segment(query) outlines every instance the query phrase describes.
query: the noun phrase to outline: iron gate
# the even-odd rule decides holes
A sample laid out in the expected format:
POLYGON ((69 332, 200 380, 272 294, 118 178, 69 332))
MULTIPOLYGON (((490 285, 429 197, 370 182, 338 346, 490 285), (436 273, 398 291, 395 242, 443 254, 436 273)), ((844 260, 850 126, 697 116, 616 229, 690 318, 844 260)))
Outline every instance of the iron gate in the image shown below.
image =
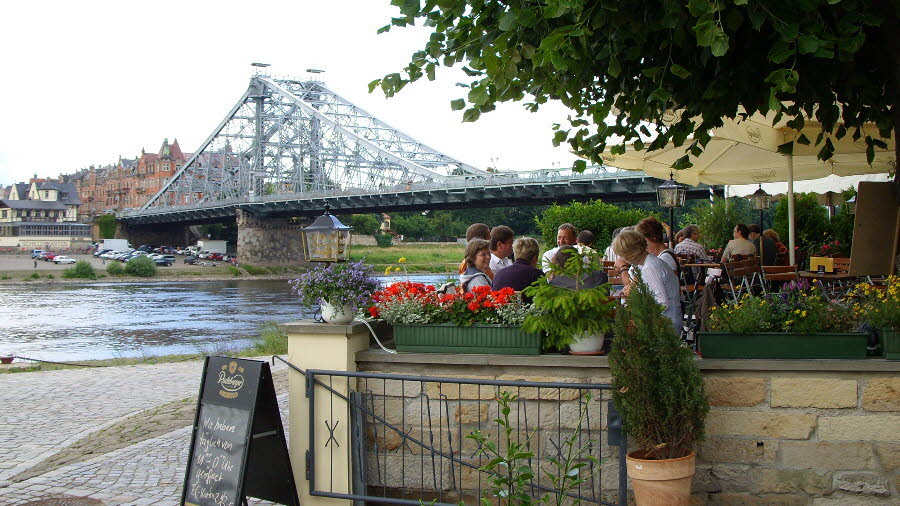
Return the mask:
POLYGON ((506 452, 506 431, 496 419, 504 419, 498 400, 505 393, 515 396, 508 406, 509 440, 531 454, 515 465, 528 467, 534 475, 524 488, 535 499, 547 494, 563 496, 567 502, 578 499, 587 504, 627 504, 625 458, 627 443, 621 431, 621 420, 610 399, 610 384, 540 382, 317 370, 304 371, 287 364, 306 376, 306 393, 309 409, 309 442, 315 442, 320 433, 326 444, 310 445, 305 462, 310 495, 386 504, 444 504, 475 503, 491 488, 492 473, 480 469, 492 459, 477 451, 487 445, 466 436, 477 430, 494 442, 500 454, 506 452), (555 487, 548 474, 559 470, 554 461, 585 464, 577 474, 584 482, 566 491, 555 487), (351 465, 345 477, 332 465, 338 452, 349 452, 351 465), (343 448, 335 433, 342 420, 350 420, 349 448, 343 448))

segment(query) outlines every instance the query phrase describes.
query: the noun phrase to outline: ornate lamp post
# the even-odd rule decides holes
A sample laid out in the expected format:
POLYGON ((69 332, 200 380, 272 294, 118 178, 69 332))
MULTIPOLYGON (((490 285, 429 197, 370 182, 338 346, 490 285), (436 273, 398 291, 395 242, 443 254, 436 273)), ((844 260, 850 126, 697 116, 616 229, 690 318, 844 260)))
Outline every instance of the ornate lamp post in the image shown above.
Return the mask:
POLYGON ((657 188, 657 201, 659 206, 669 208, 670 220, 669 218, 670 232, 670 247, 674 247, 675 224, 674 221, 674 208, 680 208, 684 206, 686 195, 686 188, 678 183, 674 180, 674 173, 670 171, 670 178, 657 188))
POLYGON ((752 209, 759 211, 759 224, 761 231, 763 228, 763 212, 770 207, 771 203, 770 199, 771 195, 770 195, 762 189, 760 184, 758 189, 750 197, 750 201, 752 209))
POLYGON ((854 215, 855 213, 856 201, 856 195, 854 195, 854 196, 847 200, 845 203, 847 207, 847 210, 849 214, 854 215))
POLYGON ((335 216, 329 213, 330 206, 326 204, 324 214, 320 216, 309 226, 301 230, 305 254, 308 261, 335 262, 345 261, 349 259, 352 227, 346 226, 335 216))

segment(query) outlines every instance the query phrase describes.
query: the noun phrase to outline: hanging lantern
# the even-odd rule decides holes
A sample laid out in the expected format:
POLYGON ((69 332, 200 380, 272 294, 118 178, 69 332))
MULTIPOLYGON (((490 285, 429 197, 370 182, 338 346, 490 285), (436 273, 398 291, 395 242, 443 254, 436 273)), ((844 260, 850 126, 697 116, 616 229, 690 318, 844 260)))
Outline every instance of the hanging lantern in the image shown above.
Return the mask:
POLYGON ((856 195, 854 195, 854 196, 847 200, 845 203, 847 207, 847 210, 849 214, 854 215, 855 213, 856 201, 856 195))
POLYGON ((674 180, 674 174, 670 172, 670 178, 657 188, 657 201, 659 206, 670 208, 683 207, 685 203, 686 193, 686 188, 678 183, 674 180))
POLYGON ((301 230, 305 253, 307 261, 334 262, 345 261, 349 259, 352 227, 344 225, 337 217, 330 214, 330 206, 326 205, 324 214, 320 216, 309 226, 301 230))
POLYGON ((750 201, 752 209, 761 211, 769 208, 771 204, 770 199, 771 195, 761 188, 761 183, 759 189, 754 192, 750 197, 750 201))

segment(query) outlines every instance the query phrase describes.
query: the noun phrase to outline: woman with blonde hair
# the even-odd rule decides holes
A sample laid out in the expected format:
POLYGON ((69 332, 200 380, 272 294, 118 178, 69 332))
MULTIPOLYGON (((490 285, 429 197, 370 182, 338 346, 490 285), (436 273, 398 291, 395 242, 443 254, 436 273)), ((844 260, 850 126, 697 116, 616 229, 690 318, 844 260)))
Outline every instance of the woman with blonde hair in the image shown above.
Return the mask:
POLYGON ((672 321, 674 330, 678 336, 682 334, 682 323, 681 300, 679 283, 674 271, 661 259, 647 251, 648 244, 646 239, 641 233, 631 230, 621 232, 613 242, 612 246, 617 258, 616 267, 626 285, 624 291, 626 295, 630 291, 636 272, 640 271, 643 282, 648 285, 657 302, 664 306, 664 314, 672 321))

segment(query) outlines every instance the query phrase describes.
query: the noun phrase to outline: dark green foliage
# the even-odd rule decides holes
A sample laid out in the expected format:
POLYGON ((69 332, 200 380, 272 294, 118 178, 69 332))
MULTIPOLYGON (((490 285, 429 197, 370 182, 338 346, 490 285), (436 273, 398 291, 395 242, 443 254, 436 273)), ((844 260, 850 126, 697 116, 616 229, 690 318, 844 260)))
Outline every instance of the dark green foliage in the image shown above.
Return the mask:
POLYGON ((343 216, 339 217, 343 223, 353 227, 353 233, 361 235, 370 235, 375 234, 378 230, 380 225, 379 220, 374 214, 354 214, 349 216, 343 216))
POLYGON ((260 354, 269 355, 277 355, 286 354, 288 349, 288 343, 287 336, 279 327, 277 323, 271 322, 266 322, 260 329, 258 335, 254 338, 253 349, 260 354))
POLYGON ((271 273, 268 268, 255 266, 246 264, 241 264, 241 268, 245 270, 248 274, 253 275, 263 275, 271 273))
POLYGON ((572 223, 579 231, 586 229, 592 231, 595 237, 594 249, 602 252, 611 242, 612 231, 620 227, 636 225, 641 219, 651 215, 658 215, 658 213, 649 213, 640 209, 623 210, 614 205, 605 203, 600 200, 584 202, 574 202, 563 206, 553 205, 546 209, 540 217, 536 219, 544 243, 549 247, 556 246, 557 227, 564 223, 572 223))
POLYGON ((145 256, 138 256, 131 259, 126 263, 125 269, 125 273, 130 276, 145 277, 152 277, 156 275, 157 271, 157 267, 153 261, 145 256))
POLYGON ((726 199, 715 197, 713 205, 699 206, 694 208, 691 214, 686 216, 687 222, 697 224, 700 229, 700 242, 708 249, 724 248, 728 241, 732 239, 734 227, 739 223, 749 224, 758 222, 758 215, 752 211, 748 199, 744 198, 732 198, 726 199))
POLYGON ((106 270, 109 275, 116 276, 120 276, 124 275, 124 267, 118 262, 115 261, 108 264, 106 270))
POLYGON ((73 278, 96 279, 97 275, 92 265, 88 261, 82 260, 76 262, 73 267, 65 269, 63 272, 63 278, 73 278))
POLYGON ((386 248, 391 246, 393 238, 391 235, 378 233, 374 235, 376 242, 379 247, 386 248))
POLYGON ((95 218, 95 223, 98 225, 100 238, 103 239, 111 239, 115 237, 116 225, 116 219, 114 214, 108 214, 95 218))
POLYGON ((436 231, 430 219, 417 213, 413 213, 406 216, 396 215, 392 217, 391 225, 393 230, 405 237, 418 239, 421 238, 431 238, 436 236, 436 231))
MULTIPOLYGON (((796 246, 802 250, 810 252, 816 250, 821 244, 829 239, 830 225, 826 209, 818 201, 815 193, 799 193, 795 195, 794 203, 796 246)), ((774 230, 778 233, 784 244, 788 244, 788 200, 784 198, 778 202, 776 209, 774 230)))
POLYGON ((237 225, 235 221, 230 223, 216 223, 203 225, 199 225, 200 233, 205 237, 212 240, 225 240, 232 244, 237 244, 237 225))
POLYGON ((235 267, 231 265, 227 265, 226 269, 231 275, 237 277, 242 275, 242 271, 236 267, 235 267))
MULTIPOLYGON (((524 294, 533 298, 533 310, 526 317, 521 329, 527 332, 543 332, 542 348, 546 351, 557 351, 574 342, 575 338, 584 335, 601 335, 610 329, 612 312, 615 305, 608 297, 609 285, 605 284, 598 287, 573 290, 552 285, 542 278, 525 288, 524 294)), ((590 258, 590 263, 585 263, 581 255, 570 257, 563 269, 551 264, 553 275, 568 276, 576 280, 583 279, 592 272, 601 268, 599 262, 599 255, 594 254, 590 258)))
MULTIPOLYGON (((809 0, 800 2, 722 1, 712 2, 704 0, 623 2, 578 0, 535 2, 488 2, 472 0, 413 1, 393 0, 401 12, 379 31, 421 23, 432 32, 422 50, 413 54, 406 68, 370 82, 370 92, 379 87, 388 97, 421 78, 434 79, 438 68, 459 66, 469 76, 467 96, 453 99, 451 109, 459 110, 463 121, 474 121, 504 101, 522 102, 532 111, 551 100, 558 100, 571 111, 567 125, 556 125, 553 144, 568 143, 574 152, 595 163, 602 163, 601 155, 608 146, 614 155, 624 152, 626 143, 634 142, 636 150, 656 150, 671 142, 697 154, 709 142, 711 129, 721 126, 723 117, 735 118, 741 106, 748 114, 775 112, 792 127, 802 127, 809 117, 838 138, 848 135, 864 138, 874 157, 874 147, 885 144, 870 135, 888 137, 899 127, 890 110, 900 107, 897 69, 900 64, 900 38, 896 2, 864 0, 809 0), (685 111, 669 124, 671 110, 685 111), (659 135, 648 142, 651 128, 659 135)), ((833 153, 833 142, 821 135, 797 140, 820 146, 819 158, 826 161, 833 153)), ((673 164, 676 169, 691 166, 687 153, 673 164)), ((586 160, 578 160, 573 168, 583 170, 586 160)))
POLYGON ((647 459, 663 459, 683 457, 693 450, 694 443, 703 439, 705 418, 709 410, 709 405, 704 393, 703 379, 694 359, 693 353, 674 332, 671 321, 662 314, 663 308, 654 298, 648 286, 642 282, 639 275, 625 305, 618 308, 615 320, 615 334, 609 359, 610 371, 613 377, 613 401, 623 420, 630 444, 649 452, 647 459))

